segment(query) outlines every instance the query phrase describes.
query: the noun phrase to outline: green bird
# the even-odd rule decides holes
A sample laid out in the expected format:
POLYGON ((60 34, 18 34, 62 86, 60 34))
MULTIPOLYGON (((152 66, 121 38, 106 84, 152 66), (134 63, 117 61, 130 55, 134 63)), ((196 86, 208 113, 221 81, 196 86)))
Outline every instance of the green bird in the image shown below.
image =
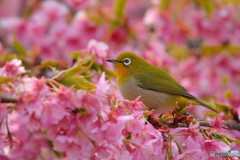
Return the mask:
POLYGON ((168 73, 161 69, 147 62, 143 59, 135 54, 130 52, 124 52, 119 54, 116 59, 107 59, 106 61, 110 62, 114 64, 117 76, 117 81, 118 87, 122 95, 126 99, 131 100, 135 100, 139 96, 141 96, 140 100, 150 109, 154 109, 158 113, 164 113, 173 109, 178 105, 184 104, 197 104, 203 106, 216 112, 216 110, 204 103, 200 101, 195 97, 186 91, 187 90, 171 77, 168 73))

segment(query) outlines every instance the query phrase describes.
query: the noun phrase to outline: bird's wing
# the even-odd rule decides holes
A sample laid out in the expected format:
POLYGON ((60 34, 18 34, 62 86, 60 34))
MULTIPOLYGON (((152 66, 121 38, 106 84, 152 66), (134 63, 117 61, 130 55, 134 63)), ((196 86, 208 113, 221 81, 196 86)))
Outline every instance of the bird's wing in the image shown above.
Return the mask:
POLYGON ((195 97, 187 92, 183 86, 182 86, 177 82, 169 75, 164 71, 162 70, 158 70, 156 71, 152 70, 151 72, 145 73, 139 73, 133 76, 136 79, 137 83, 138 86, 144 89, 156 91, 170 94, 182 96, 188 99, 196 99, 195 97), (162 74, 159 74, 159 72, 162 72, 162 74))
POLYGON ((142 88, 144 89, 151 90, 159 92, 168 93, 168 94, 177 95, 184 97, 201 105, 207 108, 212 110, 217 113, 218 113, 216 110, 211 107, 200 101, 195 97, 187 92, 183 86, 182 86, 177 82, 169 75, 164 71, 158 68, 154 68, 150 71, 148 68, 148 73, 137 73, 134 77, 137 82, 137 85, 142 88))

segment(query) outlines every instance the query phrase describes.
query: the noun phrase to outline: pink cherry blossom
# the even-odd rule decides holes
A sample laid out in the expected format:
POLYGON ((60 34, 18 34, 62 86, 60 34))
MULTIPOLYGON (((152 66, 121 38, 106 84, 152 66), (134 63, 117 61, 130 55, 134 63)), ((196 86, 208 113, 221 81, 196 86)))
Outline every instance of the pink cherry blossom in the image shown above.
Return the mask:
POLYGON ((1 160, 10 160, 7 156, 1 155, 0 156, 1 160))
POLYGON ((96 2, 89 0, 63 0, 72 7, 78 9, 84 8, 85 6, 92 3, 92 4, 96 3, 96 2))
POLYGON ((160 158, 156 155, 154 155, 154 143, 156 143, 159 141, 156 139, 151 140, 147 141, 140 145, 138 149, 137 148, 133 155, 133 157, 134 157, 139 160, 152 159, 158 159, 160 158))
POLYGON ((45 83, 45 79, 43 78, 39 79, 33 78, 25 78, 21 80, 23 80, 23 83, 21 87, 19 87, 19 95, 18 99, 19 103, 19 107, 17 107, 17 109, 22 110, 26 110, 27 113, 31 115, 31 114, 35 113, 37 117, 41 117, 41 111, 40 109, 42 101, 46 99, 46 97, 45 96, 50 92, 48 87, 45 83))
MULTIPOLYGON (((132 1, 65 0, 32 1, 28 0, 4 0, 0 1, 0 85, 0 95, 1 100, 0 107, 0 159, 13 160, 46 160, 62 159, 67 160, 89 159, 98 160, 118 160, 175 159, 179 160, 188 159, 218 159, 223 157, 216 156, 211 157, 210 152, 218 152, 239 151, 239 131, 225 128, 225 122, 237 123, 240 118, 240 58, 239 54, 240 34, 239 12, 240 5, 232 2, 209 1, 204 3, 173 1, 166 2, 154 0, 148 1, 140 0, 136 3, 132 1), (154 110, 148 112, 146 107, 141 101, 141 95, 132 101, 123 98, 118 90, 113 70, 113 65, 104 59, 115 58, 120 52, 130 51, 135 53, 150 63, 165 70, 191 94, 209 105, 215 105, 220 113, 216 114, 203 107, 190 106, 188 112, 198 118, 210 121, 210 127, 202 126, 196 118, 189 126, 172 128, 168 123, 176 122, 176 118, 182 117, 180 124, 187 117, 183 115, 170 120, 163 124, 154 113, 154 110), (92 83, 94 87, 90 89, 76 89, 71 83, 67 85, 61 81, 52 79, 53 70, 57 73, 71 68, 76 61, 89 55, 93 56, 84 66, 93 63, 89 70, 83 73, 74 75, 92 83), (26 51, 27 56, 23 56, 13 42, 26 51), (71 58, 72 53, 80 53, 80 57, 71 58)), ((226 158, 234 159, 234 156, 226 158)))
POLYGON ((142 112, 137 112, 131 116, 123 116, 119 118, 121 120, 122 118, 125 122, 126 130, 129 132, 134 133, 138 133, 142 131, 144 127, 144 120, 140 117, 142 116, 142 112))
POLYGON ((27 158, 28 159, 32 159, 36 158, 36 156, 41 154, 41 150, 44 149, 49 150, 46 139, 45 139, 44 135, 39 134, 35 134, 29 141, 25 141, 27 142, 20 144, 23 146, 14 148, 11 152, 11 159, 15 160, 18 159, 23 159, 27 158))
POLYGON ((194 159, 198 157, 200 152, 202 151, 199 149, 194 149, 196 150, 191 150, 187 151, 182 154, 179 155, 175 158, 178 160, 190 159, 194 159))
MULTIPOLYGON (((201 155, 202 160, 203 159, 207 159, 211 158, 210 156, 210 152, 228 152, 230 149, 230 147, 226 144, 223 142, 219 142, 216 140, 205 140, 201 145, 201 149, 204 154, 201 155)), ((214 159, 218 159, 218 157, 214 157, 214 159)))
POLYGON ((221 121, 220 113, 211 124, 210 122, 210 126, 214 128, 213 129, 219 132, 221 129, 222 131, 222 127, 225 126, 222 124, 226 121, 222 120, 221 121))
POLYGON ((0 149, 1 153, 3 152, 3 148, 7 145, 4 137, 4 133, 0 133, 0 145, 1 151, 0 149))
POLYGON ((64 20, 65 17, 68 13, 68 8, 66 6, 61 3, 54 1, 43 1, 45 2, 41 3, 41 8, 32 15, 31 19, 34 21, 40 22, 44 24, 55 23, 55 22, 64 20))
POLYGON ((0 5, 0 15, 1 19, 3 17, 9 17, 17 15, 20 9, 20 6, 21 0, 3 0, 0 5), (11 6, 11 10, 7 8, 10 6, 11 6))
POLYGON ((203 137, 202 134, 199 133, 199 127, 198 129, 199 124, 197 123, 193 125, 192 125, 188 128, 177 128, 171 131, 173 135, 174 134, 186 134, 182 136, 177 136, 176 139, 181 145, 182 143, 182 147, 187 150, 198 149, 199 149, 201 145, 201 141, 203 141, 203 137))
POLYGON ((144 17, 143 22, 145 25, 154 25, 155 21, 157 18, 159 14, 157 8, 152 8, 150 9, 146 12, 144 17))
POLYGON ((0 56, 3 52, 3 50, 4 50, 2 45, 0 41, 0 56))
POLYGON ((1 76, 12 77, 14 77, 25 72, 24 66, 23 68, 21 65, 22 64, 21 60, 15 59, 9 62, 6 62, 5 66, 2 68, 0 68, 0 72, 1 76))
POLYGON ((2 122, 6 117, 8 113, 7 105, 2 103, 0 105, 0 122, 2 122))
POLYGON ((108 49, 109 49, 108 45, 102 42, 98 42, 95 40, 91 40, 88 45, 88 47, 87 47, 90 53, 91 54, 96 55, 95 59, 98 64, 104 64, 106 57, 107 59, 108 53, 108 49))

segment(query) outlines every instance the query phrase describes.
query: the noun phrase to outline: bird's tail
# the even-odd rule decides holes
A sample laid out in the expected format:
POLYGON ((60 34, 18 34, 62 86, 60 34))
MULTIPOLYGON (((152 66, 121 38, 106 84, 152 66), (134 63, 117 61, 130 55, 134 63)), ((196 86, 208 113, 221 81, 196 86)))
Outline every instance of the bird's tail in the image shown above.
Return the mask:
POLYGON ((196 99, 192 99, 192 101, 197 103, 198 104, 207 108, 217 113, 219 113, 217 111, 208 105, 196 99))

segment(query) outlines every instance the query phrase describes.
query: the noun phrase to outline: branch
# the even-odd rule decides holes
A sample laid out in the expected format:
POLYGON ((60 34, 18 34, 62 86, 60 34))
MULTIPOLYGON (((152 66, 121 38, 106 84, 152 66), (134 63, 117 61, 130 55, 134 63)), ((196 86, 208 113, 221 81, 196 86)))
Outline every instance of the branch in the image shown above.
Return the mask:
MULTIPOLYGON (((227 128, 224 129, 229 129, 236 130, 240 131, 240 123, 229 122, 226 122, 222 124, 227 128)), ((175 123, 171 121, 172 122, 164 122, 166 123, 163 123, 171 128, 182 127, 189 127, 189 125, 186 125, 188 124, 177 122, 179 123, 175 123)), ((206 121, 196 121, 199 122, 199 125, 205 127, 211 127, 209 124, 212 122, 206 121)))
POLYGON ((240 131, 240 123, 226 122, 224 124, 227 128, 236 130, 240 131))
POLYGON ((17 99, 15 98, 3 96, 0 97, 0 102, 3 103, 17 103, 17 99))

